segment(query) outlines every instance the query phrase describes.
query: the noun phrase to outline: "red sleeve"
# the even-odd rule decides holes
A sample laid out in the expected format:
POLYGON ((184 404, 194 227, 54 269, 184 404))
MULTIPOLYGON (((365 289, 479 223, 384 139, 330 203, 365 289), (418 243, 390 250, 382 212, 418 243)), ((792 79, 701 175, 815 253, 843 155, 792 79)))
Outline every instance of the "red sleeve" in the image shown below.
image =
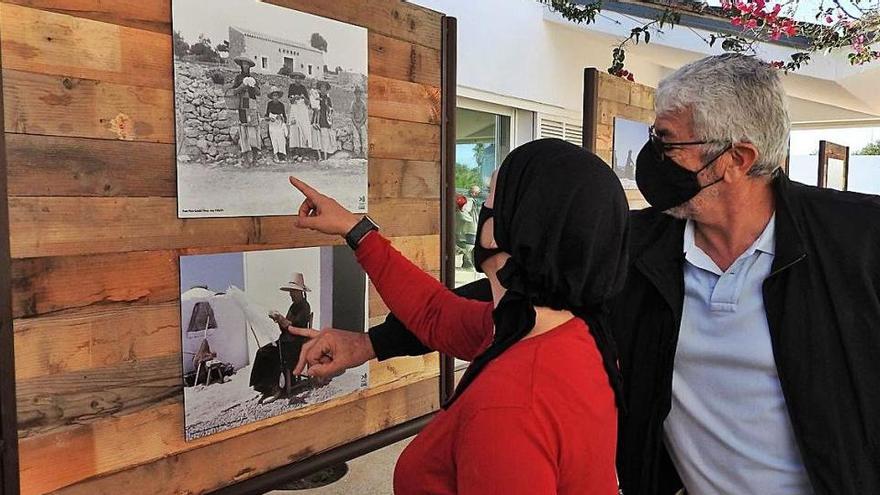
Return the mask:
POLYGON ((458 296, 408 260, 390 245, 389 241, 376 232, 371 232, 362 240, 356 251, 357 259, 363 267, 391 312, 426 346, 461 359, 472 360, 491 343, 493 336, 492 303, 475 301, 458 296))
POLYGON ((558 491, 557 453, 545 435, 541 425, 528 408, 502 408, 480 410, 463 428, 459 435, 455 450, 455 464, 457 468, 457 495, 499 494, 512 495, 555 495, 558 491))

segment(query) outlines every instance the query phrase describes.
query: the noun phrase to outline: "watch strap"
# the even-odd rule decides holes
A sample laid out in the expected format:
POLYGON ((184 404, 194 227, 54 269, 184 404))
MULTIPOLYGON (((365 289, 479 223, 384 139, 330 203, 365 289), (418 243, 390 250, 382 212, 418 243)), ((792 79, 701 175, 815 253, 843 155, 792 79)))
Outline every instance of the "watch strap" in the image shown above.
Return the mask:
POLYGON ((378 231, 379 229, 378 225, 374 222, 368 216, 364 216, 344 237, 346 242, 352 250, 356 250, 361 240, 371 231, 378 231))

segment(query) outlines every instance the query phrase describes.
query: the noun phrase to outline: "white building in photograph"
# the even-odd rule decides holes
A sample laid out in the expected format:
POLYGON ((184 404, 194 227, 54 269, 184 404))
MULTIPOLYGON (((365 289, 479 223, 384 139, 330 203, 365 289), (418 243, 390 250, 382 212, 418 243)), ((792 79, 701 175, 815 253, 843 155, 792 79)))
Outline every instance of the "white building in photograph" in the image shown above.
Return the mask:
MULTIPOLYGON (((229 46, 230 60, 242 55, 252 59, 256 65, 252 69, 255 73, 276 74, 284 67, 288 67, 290 70, 300 72, 313 79, 323 79, 325 65, 324 52, 310 46, 307 42, 303 43, 271 36, 242 28, 229 26, 229 46)), ((312 33, 300 33, 302 38, 309 38, 312 33)))

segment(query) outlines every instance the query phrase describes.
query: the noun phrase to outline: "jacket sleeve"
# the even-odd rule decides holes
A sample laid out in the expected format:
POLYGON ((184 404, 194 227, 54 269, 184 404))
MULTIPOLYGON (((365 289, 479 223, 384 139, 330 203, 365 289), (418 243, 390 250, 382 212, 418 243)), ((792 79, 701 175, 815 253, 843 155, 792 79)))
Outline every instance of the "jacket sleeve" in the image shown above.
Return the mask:
POLYGON ((493 335, 492 304, 470 300, 456 295, 431 276, 412 263, 390 245, 389 241, 376 232, 372 232, 362 240, 356 252, 357 259, 366 271, 379 294, 392 312, 415 334, 419 341, 428 347, 462 359, 471 360, 491 343, 493 335))
MULTIPOLYGON (((384 322, 371 328, 369 332, 369 337, 378 360, 382 361, 390 358, 407 355, 412 356, 422 355, 434 351, 425 345, 391 312, 384 322)), ((491 290, 487 279, 483 278, 452 290, 461 297, 481 301, 492 301, 491 290)))
POLYGON ((457 494, 462 495, 480 495, 492 493, 511 495, 554 495, 558 493, 558 481, 557 450, 549 441, 541 425, 527 408, 499 408, 481 410, 464 425, 453 450, 457 469, 457 494))

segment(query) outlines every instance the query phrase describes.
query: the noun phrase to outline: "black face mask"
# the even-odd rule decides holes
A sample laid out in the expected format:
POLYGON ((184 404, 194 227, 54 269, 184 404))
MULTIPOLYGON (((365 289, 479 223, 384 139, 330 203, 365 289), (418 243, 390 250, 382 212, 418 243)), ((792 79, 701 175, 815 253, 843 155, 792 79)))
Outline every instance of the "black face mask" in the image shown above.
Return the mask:
POLYGON ((698 179, 698 174, 713 164, 718 158, 729 150, 733 146, 729 145, 705 164, 701 169, 695 172, 682 167, 674 160, 656 150, 649 141, 644 146, 638 156, 636 164, 636 181, 639 189, 649 203, 658 210, 664 211, 682 204, 692 199, 702 190, 722 181, 723 177, 705 186, 701 186, 698 179))
POLYGON ((487 207, 484 203, 479 213, 475 244, 473 250, 474 266, 477 272, 483 273, 482 264, 488 259, 502 252, 500 248, 486 248, 481 245, 482 233, 484 225, 489 219, 494 217, 494 209, 487 207))

